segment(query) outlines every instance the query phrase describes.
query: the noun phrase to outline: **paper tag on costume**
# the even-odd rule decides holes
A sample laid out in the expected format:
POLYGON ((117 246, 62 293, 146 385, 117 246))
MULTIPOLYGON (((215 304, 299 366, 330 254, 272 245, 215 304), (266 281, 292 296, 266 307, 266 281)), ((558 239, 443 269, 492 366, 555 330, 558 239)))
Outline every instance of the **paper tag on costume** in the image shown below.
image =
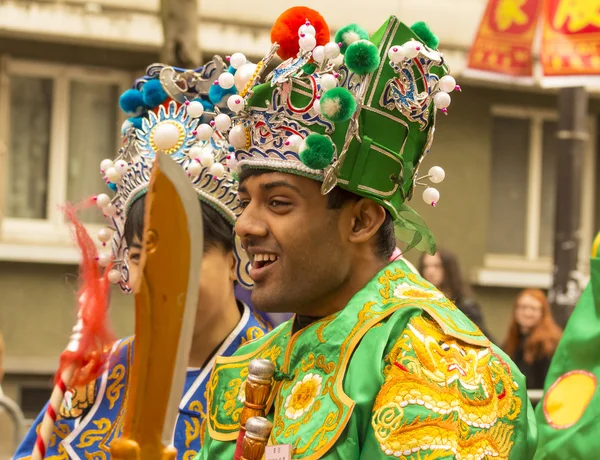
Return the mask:
POLYGON ((266 446, 265 455, 265 460, 291 460, 291 444, 283 444, 285 445, 266 446))

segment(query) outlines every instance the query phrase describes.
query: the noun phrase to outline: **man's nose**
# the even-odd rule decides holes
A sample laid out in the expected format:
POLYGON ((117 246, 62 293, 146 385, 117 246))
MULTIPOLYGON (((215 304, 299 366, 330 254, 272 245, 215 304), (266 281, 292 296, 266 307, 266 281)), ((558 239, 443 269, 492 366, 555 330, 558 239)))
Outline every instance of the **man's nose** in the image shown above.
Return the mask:
POLYGON ((268 226, 263 217, 260 209, 251 203, 249 203, 237 220, 235 226, 235 232, 241 239, 244 247, 246 247, 246 243, 248 238, 266 237, 268 234, 268 226))

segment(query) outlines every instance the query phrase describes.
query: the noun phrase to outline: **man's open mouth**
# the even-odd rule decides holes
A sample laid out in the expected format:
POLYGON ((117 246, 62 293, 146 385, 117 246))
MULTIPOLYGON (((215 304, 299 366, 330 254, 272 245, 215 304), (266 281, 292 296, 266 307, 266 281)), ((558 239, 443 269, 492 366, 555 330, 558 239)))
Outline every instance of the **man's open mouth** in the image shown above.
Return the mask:
POLYGON ((278 261, 279 257, 275 254, 259 253, 255 254, 251 257, 252 263, 252 267, 250 271, 250 276, 252 280, 256 282, 262 279, 267 273, 269 269, 274 263, 278 261))

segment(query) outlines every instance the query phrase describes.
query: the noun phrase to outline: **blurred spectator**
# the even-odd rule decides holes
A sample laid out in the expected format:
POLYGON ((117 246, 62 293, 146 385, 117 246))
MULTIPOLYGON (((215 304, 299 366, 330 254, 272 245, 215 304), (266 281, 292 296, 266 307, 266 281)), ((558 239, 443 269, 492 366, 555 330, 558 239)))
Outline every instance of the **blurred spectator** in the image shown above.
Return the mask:
POLYGON ((527 388, 532 389, 542 389, 551 360, 562 334, 561 329, 553 320, 546 295, 538 289, 527 289, 520 292, 516 298, 513 310, 513 316, 506 341, 503 348, 525 376, 527 380, 527 388))
POLYGON ((419 264, 419 271, 421 275, 438 289, 460 309, 472 322, 476 324, 485 335, 493 342, 493 340, 486 328, 481 309, 477 302, 470 297, 469 287, 463 281, 457 258, 454 254, 444 249, 438 248, 436 254, 432 256, 423 252, 421 256, 419 264))

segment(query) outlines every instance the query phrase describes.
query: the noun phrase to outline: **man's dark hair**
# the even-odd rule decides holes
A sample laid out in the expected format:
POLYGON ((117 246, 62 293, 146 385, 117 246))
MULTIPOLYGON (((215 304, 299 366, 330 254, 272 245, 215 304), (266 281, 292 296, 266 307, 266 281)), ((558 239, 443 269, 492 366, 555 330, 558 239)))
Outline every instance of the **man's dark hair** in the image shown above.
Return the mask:
MULTIPOLYGON (((219 247, 226 251, 232 251, 234 247, 234 235, 232 227, 218 211, 203 202, 199 202, 202 209, 204 240, 204 248, 206 249, 219 247)), ((145 194, 132 204, 127 214, 124 229, 124 236, 128 245, 131 245, 136 236, 141 241, 143 234, 145 203, 145 194)))
MULTIPOLYGON (((375 245, 376 255, 385 260, 389 260, 393 253, 396 247, 396 240, 393 220, 391 214, 386 209, 386 216, 384 221, 376 234, 376 240, 375 245)), ((361 197, 353 193, 336 186, 332 191, 327 194, 327 208, 334 210, 340 209, 347 203, 351 201, 358 201, 361 197)), ((239 179, 240 183, 251 177, 274 172, 270 170, 250 168, 246 168, 240 172, 239 179)))

